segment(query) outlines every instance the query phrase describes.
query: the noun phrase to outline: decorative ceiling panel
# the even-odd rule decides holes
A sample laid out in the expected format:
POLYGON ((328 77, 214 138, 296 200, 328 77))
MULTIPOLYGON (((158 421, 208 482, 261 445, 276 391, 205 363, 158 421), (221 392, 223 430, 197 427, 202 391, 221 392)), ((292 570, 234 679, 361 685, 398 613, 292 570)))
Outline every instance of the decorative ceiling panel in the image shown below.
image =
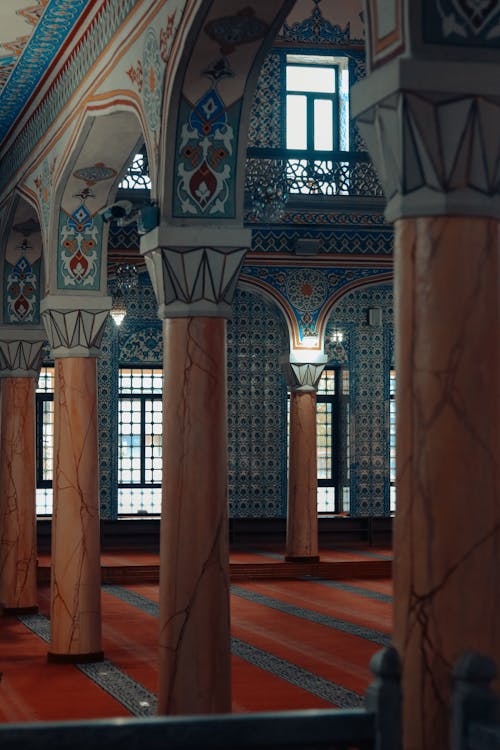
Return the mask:
POLYGON ((67 37, 90 0, 19 0, 1 0, 0 7, 0 141, 3 139, 19 115, 53 59, 57 56, 67 37))

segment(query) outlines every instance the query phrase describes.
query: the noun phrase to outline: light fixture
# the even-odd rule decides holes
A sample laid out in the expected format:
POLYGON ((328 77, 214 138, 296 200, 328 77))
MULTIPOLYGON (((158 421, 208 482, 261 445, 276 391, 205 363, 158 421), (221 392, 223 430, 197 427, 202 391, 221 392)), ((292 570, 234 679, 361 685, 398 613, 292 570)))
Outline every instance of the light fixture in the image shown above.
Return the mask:
POLYGON ((331 343, 336 344, 342 344, 342 343, 344 339, 344 335, 342 331, 336 328, 334 328, 331 335, 330 339, 331 343))
POLYGON ((127 292, 138 286, 138 276, 136 267, 130 264, 116 265, 115 274, 115 281, 114 288, 112 292, 112 305, 110 314, 116 326, 120 326, 125 318, 127 311, 124 292, 127 292))

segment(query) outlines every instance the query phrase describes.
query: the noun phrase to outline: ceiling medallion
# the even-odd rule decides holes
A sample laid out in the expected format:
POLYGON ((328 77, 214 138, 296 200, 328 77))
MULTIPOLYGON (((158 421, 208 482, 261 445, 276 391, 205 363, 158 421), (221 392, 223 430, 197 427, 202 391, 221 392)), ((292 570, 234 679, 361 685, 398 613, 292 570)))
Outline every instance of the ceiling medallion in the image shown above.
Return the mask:
POLYGON ((269 27, 267 23, 256 16, 254 8, 246 7, 234 16, 227 16, 209 21, 205 27, 205 31, 210 38, 217 42, 220 46, 221 53, 224 55, 232 53, 237 46, 253 42, 264 37, 268 31, 269 27))
POLYGON ((72 175, 76 178, 85 181, 88 186, 92 185, 98 182, 108 180, 116 176, 117 175, 117 171, 101 162, 91 166, 77 169, 72 175))

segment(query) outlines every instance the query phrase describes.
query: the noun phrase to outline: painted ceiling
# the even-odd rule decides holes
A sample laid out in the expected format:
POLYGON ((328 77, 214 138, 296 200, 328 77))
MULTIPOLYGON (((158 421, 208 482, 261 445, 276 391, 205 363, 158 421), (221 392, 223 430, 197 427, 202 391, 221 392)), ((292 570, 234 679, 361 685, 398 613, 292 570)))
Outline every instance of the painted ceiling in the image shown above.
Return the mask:
POLYGON ((41 80, 51 61, 61 48, 86 7, 93 0, 0 0, 0 142, 4 139, 41 80))

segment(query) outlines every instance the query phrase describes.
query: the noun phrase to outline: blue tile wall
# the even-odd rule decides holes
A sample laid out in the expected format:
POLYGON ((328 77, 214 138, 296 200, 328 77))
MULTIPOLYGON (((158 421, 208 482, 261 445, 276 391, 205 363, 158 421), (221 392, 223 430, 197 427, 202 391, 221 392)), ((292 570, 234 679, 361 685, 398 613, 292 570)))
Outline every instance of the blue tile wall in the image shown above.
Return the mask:
MULTIPOLYGON (((227 323, 228 435, 228 470, 230 515, 234 517, 273 517, 286 515, 286 389, 279 363, 279 356, 288 349, 288 336, 284 322, 276 308, 259 296, 238 289, 235 296, 233 317, 227 323)), ((141 273, 139 287, 127 294, 127 315, 120 329, 109 319, 106 329, 98 362, 100 487, 102 518, 117 518, 117 432, 118 368, 127 364, 162 365, 162 327, 156 313, 157 305, 148 276, 141 273)))
MULTIPOLYGON (((344 361, 350 372, 350 427, 351 465, 351 515, 389 515, 390 490, 389 473, 389 372, 394 360, 393 311, 393 294, 391 286, 371 286, 356 290, 342 297, 332 310, 326 330, 327 339, 331 338, 334 326, 344 331, 346 356, 344 361), (370 326, 368 322, 368 308, 377 307, 382 308, 382 326, 370 326)), ((329 356, 335 361, 334 346, 330 345, 329 356)))

